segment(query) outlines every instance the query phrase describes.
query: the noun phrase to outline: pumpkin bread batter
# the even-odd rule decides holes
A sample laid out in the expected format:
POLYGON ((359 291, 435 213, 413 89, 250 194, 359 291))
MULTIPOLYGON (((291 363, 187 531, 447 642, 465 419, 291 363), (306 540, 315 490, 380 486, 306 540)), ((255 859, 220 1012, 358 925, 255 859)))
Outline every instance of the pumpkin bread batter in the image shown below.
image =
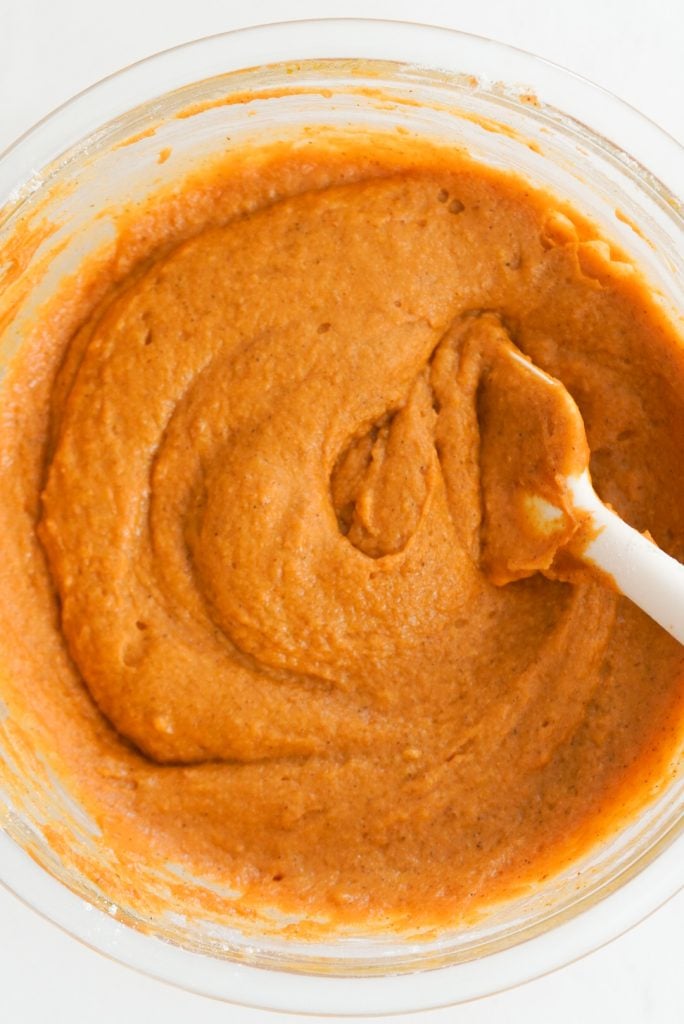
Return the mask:
MULTIPOLYGON (((5 394, 4 449, 3 529, 23 552, 0 576, 2 601, 12 593, 15 619, 38 643, 21 649, 21 687, 40 703, 78 792, 121 857, 169 859, 243 892, 248 903, 361 924, 444 924, 556 869, 622 822, 627 794, 645 801, 680 735, 684 670, 683 649, 628 602, 589 577, 559 581, 554 549, 537 550, 521 529, 514 571, 496 568, 512 492, 497 488, 512 454, 531 440, 557 469, 553 411, 507 406, 506 348, 512 342, 569 389, 585 418, 595 488, 617 511, 676 557, 684 558, 684 347, 638 274, 579 217, 514 176, 480 167, 462 155, 406 145, 406 159, 371 160, 367 151, 280 153, 254 171, 223 171, 197 215, 190 186, 167 219, 157 210, 157 238, 139 247, 126 272, 104 269, 65 330, 56 314, 43 330, 43 356, 18 359, 5 394), (45 680, 48 653, 58 682, 45 680)), ((568 461, 583 454, 583 441, 569 438, 568 461)))

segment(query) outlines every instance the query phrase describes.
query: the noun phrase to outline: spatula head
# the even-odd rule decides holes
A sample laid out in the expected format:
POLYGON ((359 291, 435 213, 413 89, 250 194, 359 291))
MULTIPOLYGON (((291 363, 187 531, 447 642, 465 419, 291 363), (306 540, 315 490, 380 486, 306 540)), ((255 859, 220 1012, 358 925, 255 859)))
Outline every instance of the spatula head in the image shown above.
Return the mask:
POLYGON ((582 523, 582 515, 574 509, 566 479, 579 475, 589 466, 589 451, 583 422, 577 404, 562 384, 537 367, 515 346, 501 323, 491 314, 476 320, 482 354, 482 374, 478 391, 478 417, 480 433, 480 473, 483 508, 482 541, 482 567, 496 585, 550 570, 559 549, 568 544, 582 523))

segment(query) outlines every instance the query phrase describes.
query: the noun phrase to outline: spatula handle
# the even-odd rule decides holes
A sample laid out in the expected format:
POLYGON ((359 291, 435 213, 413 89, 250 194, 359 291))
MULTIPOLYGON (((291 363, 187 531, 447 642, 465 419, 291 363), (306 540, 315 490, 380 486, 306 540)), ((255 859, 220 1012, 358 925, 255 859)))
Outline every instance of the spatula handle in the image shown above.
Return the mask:
POLYGON ((584 557, 612 577, 618 589, 680 642, 684 645, 684 565, 664 552, 603 504, 594 491, 587 473, 574 480, 571 486, 576 506, 590 512, 598 534, 585 549, 584 557))

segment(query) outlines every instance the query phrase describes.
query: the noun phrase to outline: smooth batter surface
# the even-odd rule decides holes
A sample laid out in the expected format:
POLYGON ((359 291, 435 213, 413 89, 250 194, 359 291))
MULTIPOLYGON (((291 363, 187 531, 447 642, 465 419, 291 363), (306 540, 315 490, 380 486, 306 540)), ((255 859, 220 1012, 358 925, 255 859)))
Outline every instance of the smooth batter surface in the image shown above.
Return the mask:
MULTIPOLYGON (((252 903, 358 922, 444 923, 552 870, 620 821, 621 806, 653 786, 653 766, 676 746, 684 696, 683 649, 627 602, 591 580, 573 585, 551 579, 555 550, 539 549, 520 531, 520 558, 511 573, 496 576, 497 548, 508 519, 517 537, 509 453, 530 449, 553 454, 553 409, 524 410, 511 399, 504 351, 511 341, 572 392, 586 423, 596 489, 619 513, 680 559, 684 557, 684 348, 637 275, 569 211, 516 178, 479 168, 457 154, 410 151, 404 160, 373 161, 366 152, 283 154, 198 195, 189 187, 166 218, 161 204, 145 261, 145 231, 128 233, 137 256, 120 260, 64 327, 54 316, 44 357, 16 364, 2 438, 13 485, 2 493, 2 518, 22 555, 2 570, 0 593, 13 595, 14 616, 46 639, 39 652, 20 645, 14 668, 57 732, 56 746, 110 843, 128 860, 170 859, 243 891, 252 903), (56 666, 47 680, 41 656, 56 666)), ((584 442, 568 437, 570 464, 584 442)))

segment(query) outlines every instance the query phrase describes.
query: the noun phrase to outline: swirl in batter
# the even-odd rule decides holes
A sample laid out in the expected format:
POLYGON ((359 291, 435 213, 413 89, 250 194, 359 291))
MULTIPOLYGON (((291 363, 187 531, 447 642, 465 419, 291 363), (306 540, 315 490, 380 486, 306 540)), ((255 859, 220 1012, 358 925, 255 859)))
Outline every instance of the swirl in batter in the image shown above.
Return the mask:
MULTIPOLYGON (((86 744, 82 774, 97 770, 98 742, 122 765, 113 785, 123 787, 129 837, 154 834, 155 849, 251 891, 253 900, 355 921, 387 920, 438 923, 541 872, 543 857, 616 815, 622 786, 648 785, 647 753, 673 742, 667 726, 683 698, 681 648, 628 603, 589 578, 569 584, 553 578, 553 551, 536 554, 507 586, 495 586, 486 558, 488 511, 482 501, 482 446, 497 460, 521 440, 527 424, 510 420, 504 436, 488 436, 487 393, 506 388, 506 374, 492 375, 487 356, 512 340, 572 392, 586 420, 596 488, 623 515, 676 555, 684 551, 684 484, 678 455, 684 435, 684 356, 680 342, 633 269, 593 237, 586 223, 512 176, 478 167, 452 153, 420 160, 415 152, 409 166, 363 172, 363 161, 331 172, 326 187, 289 186, 275 200, 198 232, 145 262, 110 289, 70 341, 52 390, 51 423, 43 443, 43 494, 37 517, 64 648, 111 732, 86 744)), ((116 816, 117 796, 111 791, 107 814, 116 816)))

